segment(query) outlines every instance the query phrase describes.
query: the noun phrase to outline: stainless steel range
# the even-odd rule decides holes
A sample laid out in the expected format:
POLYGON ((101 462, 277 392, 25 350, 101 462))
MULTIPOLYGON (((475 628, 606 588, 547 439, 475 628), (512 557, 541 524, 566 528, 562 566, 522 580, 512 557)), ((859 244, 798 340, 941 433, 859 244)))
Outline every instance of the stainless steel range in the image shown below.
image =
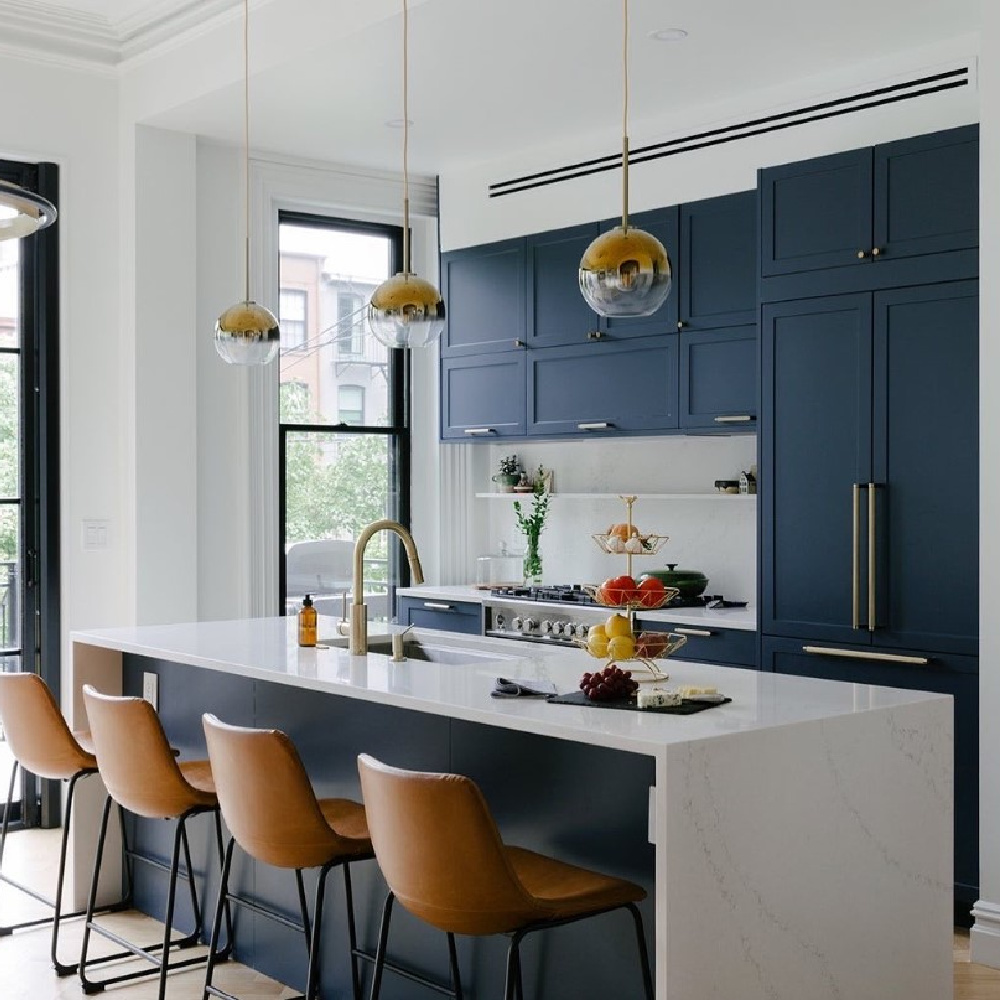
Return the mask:
MULTIPOLYGON (((585 640, 591 626, 605 621, 611 611, 602 606, 580 585, 556 585, 558 586, 505 587, 492 590, 483 603, 486 636, 564 646, 585 640)), ((705 596, 685 602, 678 598, 659 609, 746 607, 746 602, 726 601, 719 595, 705 596)))

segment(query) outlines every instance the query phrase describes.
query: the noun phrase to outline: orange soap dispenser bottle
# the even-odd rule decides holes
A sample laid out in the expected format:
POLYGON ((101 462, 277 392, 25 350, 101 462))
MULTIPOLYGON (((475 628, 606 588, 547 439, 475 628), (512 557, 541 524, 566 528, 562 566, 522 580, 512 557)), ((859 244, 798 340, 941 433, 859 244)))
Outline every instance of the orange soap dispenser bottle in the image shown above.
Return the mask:
POLYGON ((298 641, 300 646, 307 647, 315 647, 317 640, 317 614, 311 596, 306 594, 302 606, 298 614, 298 641))

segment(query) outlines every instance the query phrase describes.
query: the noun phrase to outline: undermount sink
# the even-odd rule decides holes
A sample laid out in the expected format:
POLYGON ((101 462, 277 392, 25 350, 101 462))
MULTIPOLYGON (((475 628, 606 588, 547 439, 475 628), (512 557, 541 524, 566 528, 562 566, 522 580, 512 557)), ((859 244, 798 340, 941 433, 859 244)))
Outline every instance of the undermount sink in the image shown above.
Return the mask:
MULTIPOLYGON (((407 636, 403 643, 403 656, 409 660, 450 664, 474 664, 505 660, 514 660, 519 658, 517 654, 501 651, 461 639, 453 641, 443 635, 432 639, 407 636)), ((391 635, 369 637, 368 652, 392 657, 391 635)), ((338 636, 327 640, 321 640, 322 644, 339 647, 346 647, 347 639, 338 636)))

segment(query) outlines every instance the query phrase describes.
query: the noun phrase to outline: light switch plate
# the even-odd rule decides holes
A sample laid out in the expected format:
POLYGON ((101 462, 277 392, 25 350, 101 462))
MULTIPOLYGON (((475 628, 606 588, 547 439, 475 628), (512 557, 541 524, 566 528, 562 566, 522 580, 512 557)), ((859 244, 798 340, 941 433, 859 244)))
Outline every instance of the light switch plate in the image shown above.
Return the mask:
POLYGON ((144 672, 143 677, 143 698, 151 704, 154 710, 158 710, 158 675, 150 672, 144 672))

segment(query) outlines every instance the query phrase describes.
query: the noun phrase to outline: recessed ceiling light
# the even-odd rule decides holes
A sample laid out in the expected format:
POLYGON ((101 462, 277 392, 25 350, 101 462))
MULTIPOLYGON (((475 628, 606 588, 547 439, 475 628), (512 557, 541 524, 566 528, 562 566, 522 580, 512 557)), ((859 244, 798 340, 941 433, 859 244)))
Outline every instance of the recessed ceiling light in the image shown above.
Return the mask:
POLYGON ((675 27, 656 30, 650 33, 649 37, 656 41, 667 42, 673 42, 680 41, 688 37, 688 32, 684 29, 675 27))
MULTIPOLYGON (((403 118, 389 119, 385 123, 385 127, 396 129, 402 129, 404 125, 404 121, 403 118)), ((406 124, 411 127, 415 124, 412 119, 407 119, 406 124)))

